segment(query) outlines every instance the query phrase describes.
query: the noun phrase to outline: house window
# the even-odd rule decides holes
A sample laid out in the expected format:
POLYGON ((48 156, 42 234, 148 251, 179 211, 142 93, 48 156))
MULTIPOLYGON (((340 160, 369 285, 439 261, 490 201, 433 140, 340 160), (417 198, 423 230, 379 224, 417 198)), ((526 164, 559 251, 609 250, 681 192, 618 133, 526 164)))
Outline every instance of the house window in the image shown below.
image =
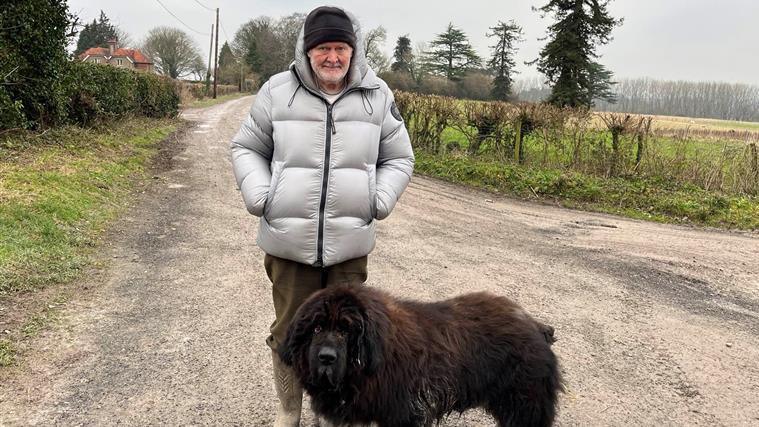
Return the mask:
POLYGON ((117 59, 117 65, 121 66, 122 64, 122 59, 117 59))
POLYGON ((94 58, 93 61, 94 63, 98 64, 100 61, 100 59, 98 58, 94 58))

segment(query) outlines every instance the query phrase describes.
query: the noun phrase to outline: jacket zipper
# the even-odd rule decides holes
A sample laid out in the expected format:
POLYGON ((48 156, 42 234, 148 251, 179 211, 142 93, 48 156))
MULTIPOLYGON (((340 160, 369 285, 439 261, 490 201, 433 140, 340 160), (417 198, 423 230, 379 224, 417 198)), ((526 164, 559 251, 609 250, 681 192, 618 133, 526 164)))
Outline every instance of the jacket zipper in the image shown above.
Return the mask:
POLYGON ((329 168, 331 157, 331 136, 336 133, 332 114, 333 106, 344 97, 353 92, 361 90, 374 90, 379 88, 379 85, 371 87, 355 87, 347 90, 330 105, 326 99, 303 84, 296 70, 292 70, 301 86, 302 86, 310 93, 324 102, 327 107, 326 137, 322 184, 318 217, 317 242, 317 259, 314 267, 323 267, 323 242, 327 191, 329 176, 329 168))
POLYGON ((325 99, 320 97, 327 107, 326 134, 325 148, 322 183, 318 216, 317 245, 317 259, 314 267, 324 267, 323 256, 323 246, 324 232, 325 214, 330 162, 331 160, 331 151, 332 135, 336 133, 332 112, 335 104, 346 95, 350 93, 362 89, 358 88, 353 88, 346 91, 331 104, 325 99))
POLYGON ((317 236, 317 256, 316 267, 323 267, 323 243, 326 201, 329 176, 329 169, 331 158, 331 149, 332 135, 334 128, 332 115, 333 103, 327 105, 326 135, 322 185, 320 199, 317 236))

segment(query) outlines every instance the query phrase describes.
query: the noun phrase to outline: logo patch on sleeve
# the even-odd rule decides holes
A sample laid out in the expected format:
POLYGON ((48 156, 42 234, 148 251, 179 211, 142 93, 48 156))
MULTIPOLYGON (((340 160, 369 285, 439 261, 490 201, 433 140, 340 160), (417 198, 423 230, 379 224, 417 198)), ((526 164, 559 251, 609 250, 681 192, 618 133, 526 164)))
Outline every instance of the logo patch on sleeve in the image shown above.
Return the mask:
POLYGON ((397 106, 395 102, 394 100, 390 108, 390 111, 393 117, 397 120, 403 122, 403 119, 397 106))

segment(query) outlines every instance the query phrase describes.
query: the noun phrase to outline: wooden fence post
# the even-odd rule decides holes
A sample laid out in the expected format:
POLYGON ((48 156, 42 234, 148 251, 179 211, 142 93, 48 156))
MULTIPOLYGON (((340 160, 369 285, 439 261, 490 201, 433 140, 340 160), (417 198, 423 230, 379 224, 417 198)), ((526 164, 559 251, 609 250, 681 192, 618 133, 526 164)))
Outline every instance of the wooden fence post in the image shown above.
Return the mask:
POLYGON ((521 163, 521 156, 520 158, 522 139, 522 117, 517 118, 516 125, 516 129, 515 139, 516 137, 514 148, 514 159, 517 164, 521 163))

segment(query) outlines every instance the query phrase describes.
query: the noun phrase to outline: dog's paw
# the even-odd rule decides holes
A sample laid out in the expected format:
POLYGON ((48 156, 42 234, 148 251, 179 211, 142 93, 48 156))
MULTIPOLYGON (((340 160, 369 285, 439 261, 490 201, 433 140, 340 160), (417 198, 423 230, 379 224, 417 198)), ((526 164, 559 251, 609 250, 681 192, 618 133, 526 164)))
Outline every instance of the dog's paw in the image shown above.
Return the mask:
POLYGON ((542 333, 545 339, 548 344, 552 344, 556 342, 558 340, 557 339, 554 334, 555 330, 554 327, 540 323, 539 325, 541 333, 542 333))

